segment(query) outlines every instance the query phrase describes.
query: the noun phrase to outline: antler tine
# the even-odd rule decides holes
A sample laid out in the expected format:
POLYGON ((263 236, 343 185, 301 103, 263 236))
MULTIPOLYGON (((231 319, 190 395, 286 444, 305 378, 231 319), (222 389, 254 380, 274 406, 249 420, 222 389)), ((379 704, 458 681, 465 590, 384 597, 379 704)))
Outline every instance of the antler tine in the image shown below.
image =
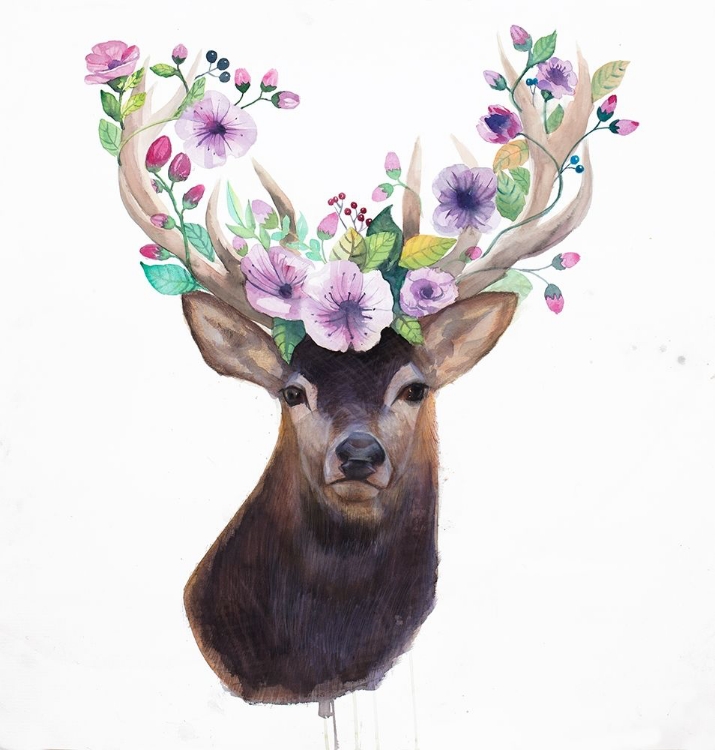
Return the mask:
POLYGON ((276 182, 265 169, 254 159, 252 159, 254 169, 260 181, 264 188, 269 194, 279 214, 281 221, 287 216, 290 222, 290 232, 284 239, 284 241, 291 242, 297 240, 296 229, 295 210, 290 200, 276 182))
POLYGON ((414 147, 406 179, 406 184, 410 189, 405 190, 403 198, 403 233, 405 242, 419 233, 421 210, 421 203, 419 195, 421 183, 422 153, 420 139, 417 137, 414 147))

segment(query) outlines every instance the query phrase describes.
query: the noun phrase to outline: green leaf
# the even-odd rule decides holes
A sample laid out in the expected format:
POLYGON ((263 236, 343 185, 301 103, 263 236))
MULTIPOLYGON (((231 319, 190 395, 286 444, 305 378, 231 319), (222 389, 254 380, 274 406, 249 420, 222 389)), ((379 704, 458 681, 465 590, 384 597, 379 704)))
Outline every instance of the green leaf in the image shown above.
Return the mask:
POLYGON ((398 238, 397 234, 393 232, 381 232, 369 235, 366 239, 366 254, 365 259, 361 267, 363 271, 368 271, 377 269, 388 260, 395 245, 398 238))
POLYGON ((157 75, 164 78, 169 78, 173 76, 177 75, 177 69, 170 65, 161 63, 151 66, 150 70, 157 75))
POLYGON ((539 63, 544 62, 551 58, 554 54, 556 46, 557 32, 555 31, 551 34, 541 38, 535 42, 529 58, 529 65, 533 66, 539 63))
POLYGON ((138 94, 132 95, 122 108, 122 118, 140 109, 144 104, 146 97, 146 93, 143 92, 138 94))
POLYGON ((364 260, 366 256, 366 243, 364 238, 351 226, 347 231, 335 244, 331 249, 330 260, 350 260, 360 265, 364 260))
POLYGON ((101 144, 105 150, 115 157, 119 155, 121 142, 121 130, 117 125, 101 118, 98 130, 101 144))
POLYGON ((255 239, 254 230, 248 228, 243 226, 235 225, 227 225, 227 228, 234 234, 245 239, 255 239))
POLYGON ((414 345, 419 345, 424 344, 424 339, 419 321, 415 318, 400 312, 393 321, 392 327, 396 332, 410 343, 414 345))
POLYGON ((283 218, 281 226, 285 237, 287 235, 290 233, 290 217, 286 215, 283 218))
POLYGON ((121 76, 107 82, 107 84, 113 90, 118 93, 119 93, 125 90, 125 86, 127 82, 127 76, 121 76))
POLYGON ((199 285, 190 273, 183 266, 176 264, 151 265, 141 262, 142 267, 148 281, 155 290, 163 294, 170 295, 175 295, 184 294, 198 289, 199 285))
POLYGON ((196 250, 209 260, 213 261, 215 256, 214 249, 207 231, 203 226, 193 223, 186 223, 185 228, 187 239, 196 250))
POLYGON ((501 216, 514 222, 525 206, 525 198, 523 192, 515 180, 508 174, 504 172, 499 172, 498 177, 496 203, 497 209, 501 216))
POLYGON ((493 169, 496 173, 508 169, 513 169, 522 165, 528 160, 529 154, 529 148, 526 140, 514 140, 505 144, 498 150, 493 163, 493 169))
POLYGON ((270 236, 268 232, 265 227, 261 227, 259 234, 259 239, 263 247, 267 250, 269 249, 271 242, 270 236))
POLYGON ((526 275, 514 269, 510 269, 498 280, 483 290, 486 292, 512 292, 517 294, 519 299, 520 304, 528 295, 532 291, 533 287, 526 275))
POLYGON ((308 234, 309 229, 308 224, 303 214, 301 213, 298 220, 296 224, 296 231, 299 242, 304 242, 308 234))
POLYGON ((203 77, 195 80, 183 100, 174 114, 174 118, 178 118, 184 111, 188 107, 196 102, 201 101, 204 97, 205 91, 206 79, 203 77))
POLYGON ((564 109, 561 104, 558 104, 548 117, 546 124, 546 132, 550 134, 557 130, 564 118, 564 109))
POLYGON ((118 99, 111 93, 102 89, 100 92, 102 108, 107 115, 117 122, 120 121, 120 109, 118 99))
POLYGON ((629 61, 618 60, 610 62, 600 67, 594 74, 591 81, 592 101, 595 102, 599 99, 608 95, 614 91, 621 83, 626 71, 629 61))
POLYGON ((286 362, 290 362, 295 348, 305 336, 305 328, 303 322, 299 320, 290 321, 274 317, 272 329, 272 336, 283 358, 286 362))
POLYGON ((131 89, 135 87, 140 83, 144 76, 145 69, 142 67, 130 75, 127 80, 124 86, 125 90, 131 89))
MULTIPOLYGON (((373 220, 366 232, 367 237, 369 237, 384 232, 391 233, 396 235, 396 240, 389 257, 382 268, 387 269, 396 268, 403 246, 403 234, 401 229, 393 220, 391 215, 392 205, 384 208, 373 220)), ((387 275, 383 274, 387 280, 387 275)))
POLYGON ((513 178, 522 191, 524 195, 528 195, 530 189, 531 177, 529 170, 523 167, 518 167, 510 170, 510 173, 513 178))
POLYGON ((250 202, 247 202, 244 214, 244 223, 246 227, 254 231, 256 227, 256 223, 255 216, 252 209, 250 202))
POLYGON ((456 243, 456 239, 429 235, 416 235, 408 240, 404 246, 399 261, 399 265, 405 268, 413 270, 432 265, 441 259, 456 243))
POLYGON ((229 212, 233 220, 239 224, 243 224, 242 219, 243 210, 241 202, 238 196, 232 187, 230 183, 227 184, 227 200, 229 212))

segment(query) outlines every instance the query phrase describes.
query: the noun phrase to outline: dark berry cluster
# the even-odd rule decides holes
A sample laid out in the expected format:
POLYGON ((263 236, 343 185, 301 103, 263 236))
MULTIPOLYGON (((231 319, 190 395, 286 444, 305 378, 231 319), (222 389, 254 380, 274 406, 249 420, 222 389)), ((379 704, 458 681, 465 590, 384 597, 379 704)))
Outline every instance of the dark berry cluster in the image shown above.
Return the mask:
POLYGON ((206 73, 218 78, 223 83, 230 81, 231 76, 227 69, 229 68, 230 63, 227 57, 218 58, 218 53, 214 50, 209 50, 206 54, 206 60, 209 62, 210 66, 206 73), (216 71, 221 71, 217 75, 216 71))
POLYGON ((525 80, 525 84, 529 87, 536 86, 538 82, 538 78, 528 78, 525 80))
POLYGON ((337 195, 329 198, 327 202, 329 206, 333 207, 338 214, 343 214, 351 218, 353 225, 356 225, 356 221, 360 223, 362 229, 362 224, 369 227, 372 222, 372 218, 366 218, 367 207, 360 207, 357 202, 353 201, 347 206, 345 205, 346 195, 343 191, 337 195))

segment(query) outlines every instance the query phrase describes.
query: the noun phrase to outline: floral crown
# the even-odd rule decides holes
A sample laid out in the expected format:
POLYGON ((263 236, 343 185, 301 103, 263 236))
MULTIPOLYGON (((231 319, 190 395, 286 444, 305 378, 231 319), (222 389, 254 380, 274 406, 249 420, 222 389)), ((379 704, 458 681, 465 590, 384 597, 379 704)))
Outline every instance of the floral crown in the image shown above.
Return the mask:
MULTIPOLYGON (((181 235, 173 250, 155 241, 140 248, 141 255, 154 262, 141 264, 151 286, 163 294, 185 294, 205 287, 191 268, 198 255, 213 264, 217 252, 223 264, 238 263, 245 282, 245 299, 268 327, 283 357, 289 361, 296 345, 307 335, 325 349, 366 351, 378 343, 384 329, 390 327, 412 344, 423 344, 420 320, 458 301, 462 282, 475 274, 499 272, 485 290, 517 292, 521 300, 532 290, 531 278, 543 283, 547 307, 560 314, 565 303, 560 288, 543 277, 543 272, 568 270, 581 259, 575 252, 557 254, 546 267, 514 269, 485 261, 508 233, 546 216, 562 198, 567 174, 581 176, 588 168, 588 157, 577 153, 587 138, 599 130, 626 136, 639 127, 636 121, 614 118, 617 102, 615 91, 629 63, 617 60, 603 66, 592 76, 587 109, 600 100, 593 125, 578 133, 560 154, 550 152, 550 138, 563 125, 570 98, 575 97, 579 76, 570 62, 555 57, 557 32, 534 40, 522 27, 510 27, 513 48, 527 56, 520 73, 503 60, 507 75, 491 70, 483 72, 487 85, 509 98, 509 106, 491 105, 475 127, 486 142, 499 146, 491 168, 479 167, 465 146, 454 139, 463 162, 443 168, 431 184, 437 203, 431 218, 435 234, 417 233, 422 204, 419 194, 419 141, 404 181, 400 158, 390 151, 383 162, 387 179, 372 192, 372 202, 382 203, 404 189, 403 229, 392 218, 392 204, 377 213, 341 192, 327 200, 330 211, 313 231, 302 213, 296 221, 289 203, 266 175, 262 179, 274 199, 272 205, 258 198, 243 205, 230 184, 227 189, 231 248, 221 247, 211 226, 189 221, 188 213, 201 204, 205 188, 201 183, 184 190, 194 164, 207 170, 223 166, 229 157, 243 157, 256 142, 257 126, 247 109, 264 100, 280 110, 292 110, 301 103, 298 94, 278 89, 278 72, 269 69, 256 88, 247 69, 238 67, 231 77, 229 60, 210 50, 205 57, 209 68, 197 75, 181 69, 189 54, 182 44, 173 48, 172 64, 154 64, 149 70, 160 78, 177 78, 183 89, 179 106, 151 123, 129 130, 126 122, 146 105, 145 68, 137 69, 139 49, 116 40, 97 44, 87 56, 87 83, 103 85, 100 104, 108 118, 99 120, 100 144, 121 163, 124 147, 144 130, 172 122, 183 149, 176 154, 167 134, 154 139, 144 154, 144 167, 154 192, 163 198, 167 210, 149 215, 152 227, 181 235), (547 164, 554 178, 544 199, 527 204, 532 180, 529 162, 547 164), (210 79, 235 92, 230 98, 221 88, 206 90, 210 79), (532 104, 528 123, 523 110, 526 102, 532 104)), ((562 239, 557 237, 536 252, 541 252, 562 239)))

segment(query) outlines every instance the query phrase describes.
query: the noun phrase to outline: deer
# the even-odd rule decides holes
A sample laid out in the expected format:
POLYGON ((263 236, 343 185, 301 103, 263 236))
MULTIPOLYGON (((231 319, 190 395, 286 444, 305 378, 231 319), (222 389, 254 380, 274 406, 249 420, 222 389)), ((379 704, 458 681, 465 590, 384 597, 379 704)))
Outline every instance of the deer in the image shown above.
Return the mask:
MULTIPOLYGON (((206 224, 216 255, 214 262, 193 252, 190 269, 204 290, 182 296, 183 316, 203 359, 217 374, 257 384, 280 402, 281 414, 277 444, 257 485, 198 564, 184 588, 185 613, 199 649, 209 666, 232 693, 251 703, 325 703, 354 690, 375 689, 400 656, 406 652, 435 604, 438 563, 437 536, 439 481, 436 393, 471 369, 492 350, 513 320, 518 300, 513 293, 484 291, 519 261, 541 254, 567 238, 585 217, 592 197, 592 176, 587 147, 581 161, 587 168, 577 192, 557 215, 544 216, 560 164, 585 131, 592 107, 588 67, 579 53, 579 84, 559 129, 547 135, 540 127, 541 115, 525 86, 515 92, 525 131, 541 141, 556 159, 537 148, 531 149, 533 188, 523 214, 528 219, 499 239, 492 252, 466 265, 463 251, 480 240, 476 229, 466 229, 440 264, 456 276, 460 296, 454 304, 423 319, 424 345, 413 346, 388 327, 377 346, 367 352, 325 350, 306 337, 296 348, 290 364, 281 357, 268 331, 272 319, 250 307, 239 256, 223 235, 218 214, 219 184, 213 191, 206 207, 206 224)), ((150 91, 144 107, 127 118, 119 169, 119 192, 128 214, 147 236, 186 263, 186 251, 179 232, 154 226, 148 218, 164 209, 142 166, 148 139, 156 136, 181 100, 181 91, 151 118, 150 91)), ((421 146, 418 140, 412 155, 402 209, 405 241, 419 232, 420 210, 421 146)), ((254 160, 255 171, 279 213, 295 232, 295 211, 290 200, 264 168, 254 160)), ((502 62, 511 86, 518 76, 502 52, 502 62)), ((468 166, 477 166, 473 156, 457 141, 460 154, 468 166)))

